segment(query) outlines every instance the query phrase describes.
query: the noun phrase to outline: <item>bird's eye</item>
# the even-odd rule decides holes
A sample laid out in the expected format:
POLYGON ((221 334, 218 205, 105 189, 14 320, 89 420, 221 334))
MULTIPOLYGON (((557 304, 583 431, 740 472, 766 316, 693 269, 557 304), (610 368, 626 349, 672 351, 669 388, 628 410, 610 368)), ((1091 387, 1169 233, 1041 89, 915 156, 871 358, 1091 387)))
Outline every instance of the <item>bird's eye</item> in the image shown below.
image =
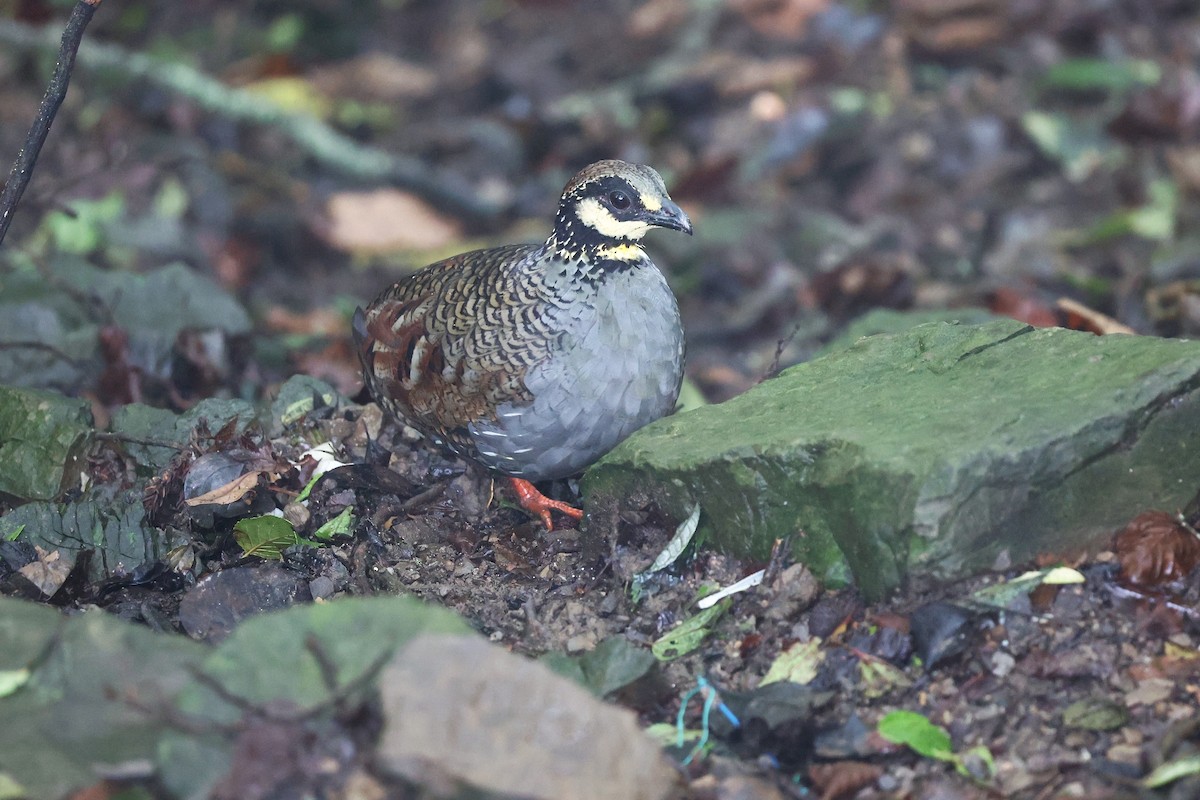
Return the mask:
POLYGON ((611 206, 615 209, 621 211, 628 209, 632 204, 630 197, 623 191, 617 190, 609 193, 608 200, 611 206))

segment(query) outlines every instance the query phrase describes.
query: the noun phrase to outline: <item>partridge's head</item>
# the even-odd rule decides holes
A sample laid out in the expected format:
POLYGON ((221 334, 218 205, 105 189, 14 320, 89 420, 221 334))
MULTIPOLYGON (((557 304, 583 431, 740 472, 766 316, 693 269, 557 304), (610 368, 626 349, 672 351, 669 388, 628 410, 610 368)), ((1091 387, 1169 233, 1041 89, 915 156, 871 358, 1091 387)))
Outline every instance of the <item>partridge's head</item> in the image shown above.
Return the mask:
POLYGON ((591 164, 578 173, 565 187, 559 206, 553 238, 563 250, 586 252, 598 248, 636 242, 652 227, 663 227, 692 234, 691 222, 681 208, 669 197, 661 177, 654 169, 617 160, 606 160, 591 164))

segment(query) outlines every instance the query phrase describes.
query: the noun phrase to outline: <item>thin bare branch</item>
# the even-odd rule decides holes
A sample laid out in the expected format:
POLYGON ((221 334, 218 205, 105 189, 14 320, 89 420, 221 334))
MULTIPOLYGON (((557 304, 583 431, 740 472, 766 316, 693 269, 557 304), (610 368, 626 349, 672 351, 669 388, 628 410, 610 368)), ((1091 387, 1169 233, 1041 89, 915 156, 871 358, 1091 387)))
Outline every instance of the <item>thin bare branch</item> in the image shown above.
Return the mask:
POLYGON ((61 38, 56 66, 40 106, 38 114, 17 157, 0 197, 0 243, 2 243, 18 203, 31 178, 33 170, 57 112, 65 98, 76 57, 85 30, 101 0, 78 0, 73 8, 61 38))

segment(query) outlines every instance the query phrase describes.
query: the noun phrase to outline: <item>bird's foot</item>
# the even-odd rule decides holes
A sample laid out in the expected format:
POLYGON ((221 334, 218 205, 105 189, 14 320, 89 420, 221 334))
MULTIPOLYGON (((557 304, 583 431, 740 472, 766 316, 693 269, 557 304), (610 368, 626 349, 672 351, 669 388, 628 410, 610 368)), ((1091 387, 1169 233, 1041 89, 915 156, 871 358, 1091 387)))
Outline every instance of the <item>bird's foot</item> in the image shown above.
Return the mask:
POLYGON ((576 520, 582 519, 584 511, 566 503, 548 498, 536 489, 532 483, 526 480, 509 476, 509 481, 522 508, 538 516, 548 531, 554 530, 550 510, 556 510, 576 520))

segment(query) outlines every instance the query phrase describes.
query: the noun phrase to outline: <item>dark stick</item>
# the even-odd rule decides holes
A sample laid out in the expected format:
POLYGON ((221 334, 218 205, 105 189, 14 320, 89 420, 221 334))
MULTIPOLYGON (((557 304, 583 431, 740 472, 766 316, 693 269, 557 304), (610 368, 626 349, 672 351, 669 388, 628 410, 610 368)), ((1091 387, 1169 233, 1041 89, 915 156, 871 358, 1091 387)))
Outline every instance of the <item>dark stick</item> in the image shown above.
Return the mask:
POLYGON ((78 0, 73 8, 62 37, 58 58, 54 72, 41 103, 37 117, 15 162, 0 197, 0 244, 3 241, 17 204, 30 180, 36 162, 57 112, 65 98, 76 55, 85 30, 101 0, 78 0))

